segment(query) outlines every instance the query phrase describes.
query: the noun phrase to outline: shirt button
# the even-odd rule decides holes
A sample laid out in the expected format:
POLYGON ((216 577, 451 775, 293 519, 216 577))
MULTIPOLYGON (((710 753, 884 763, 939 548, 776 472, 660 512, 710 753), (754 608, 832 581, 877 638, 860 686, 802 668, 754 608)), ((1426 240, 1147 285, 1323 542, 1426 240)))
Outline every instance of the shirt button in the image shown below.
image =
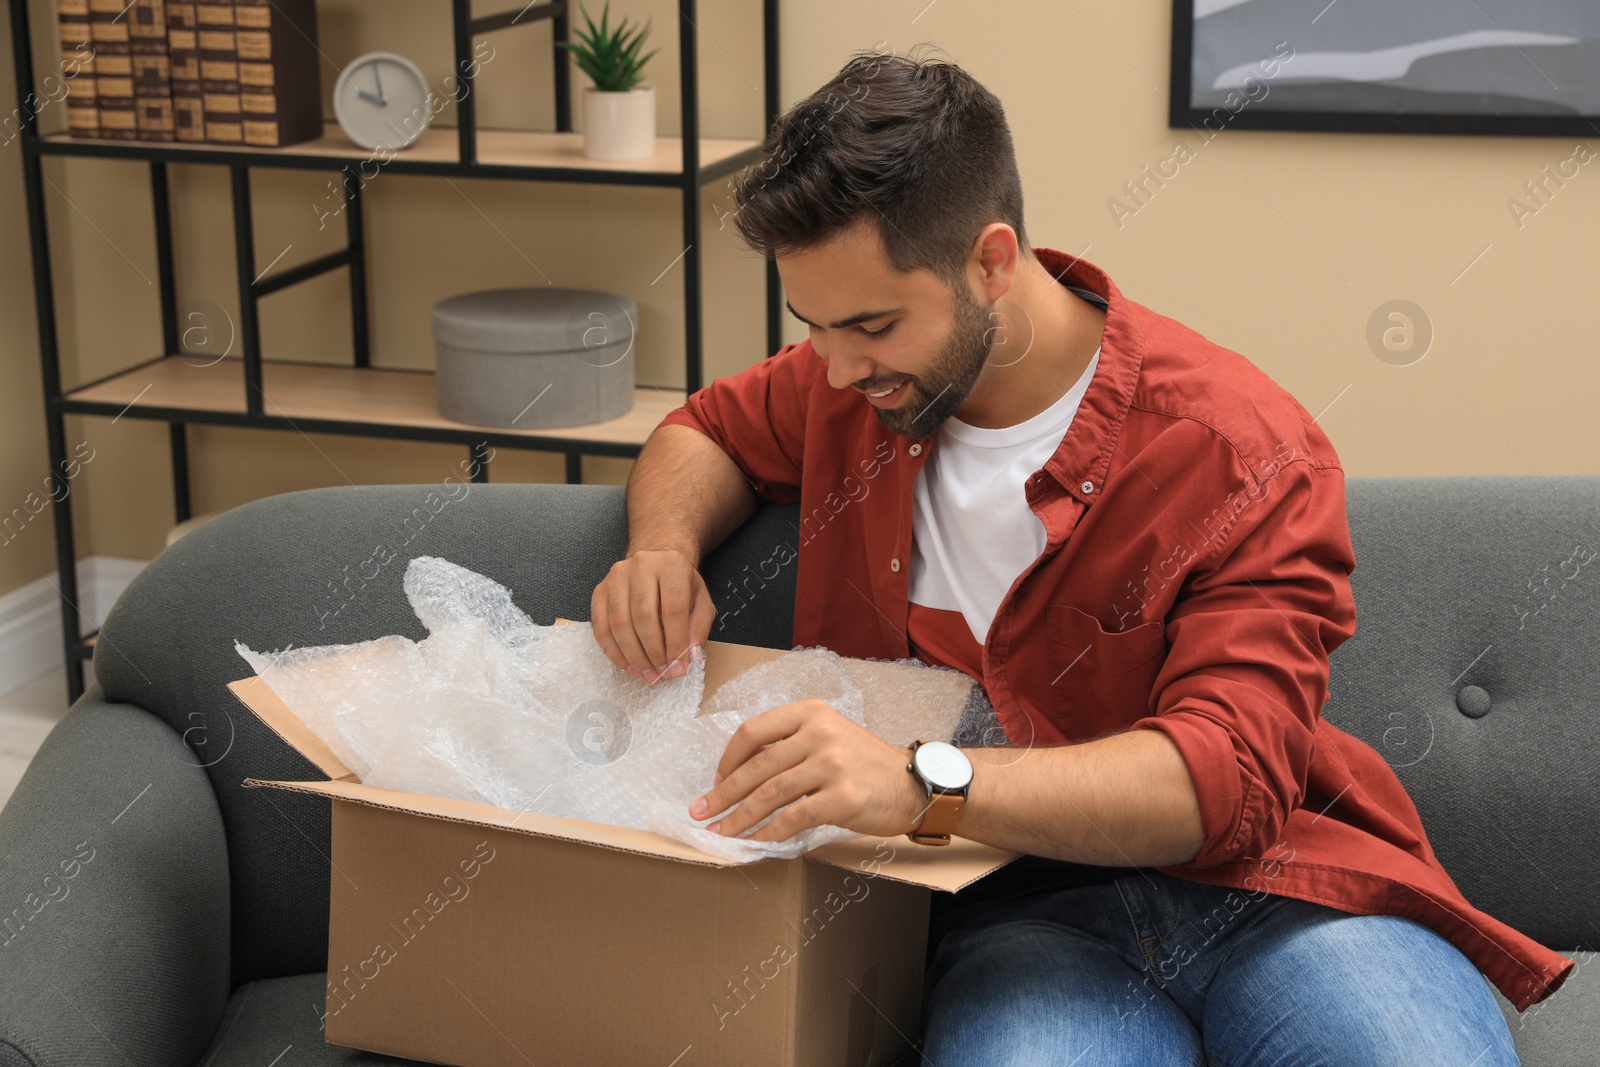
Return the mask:
POLYGON ((908 453, 912 458, 920 455, 922 451, 922 445, 919 443, 915 443, 909 446, 908 453))
POLYGON ((897 557, 890 561, 890 567, 892 571, 897 572, 900 570, 900 562, 897 557))
POLYGON ((1091 480, 1084 480, 1081 484, 1080 488, 1086 494, 1094 492, 1094 482, 1091 480))

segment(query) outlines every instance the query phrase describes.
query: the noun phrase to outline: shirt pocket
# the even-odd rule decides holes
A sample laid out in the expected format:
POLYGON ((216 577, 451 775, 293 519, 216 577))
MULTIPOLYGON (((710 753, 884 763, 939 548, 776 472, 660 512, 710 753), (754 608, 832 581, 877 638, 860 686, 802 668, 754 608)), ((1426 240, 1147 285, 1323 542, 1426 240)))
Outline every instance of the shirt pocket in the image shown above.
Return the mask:
POLYGON ((1165 660, 1166 645, 1163 623, 1154 619, 1115 633, 1104 629, 1097 618, 1076 607, 1063 604, 1047 605, 1046 627, 1053 681, 1048 684, 1051 706, 1063 716, 1060 725, 1070 737, 1081 738, 1109 730, 1121 729, 1148 714, 1153 683, 1165 660))

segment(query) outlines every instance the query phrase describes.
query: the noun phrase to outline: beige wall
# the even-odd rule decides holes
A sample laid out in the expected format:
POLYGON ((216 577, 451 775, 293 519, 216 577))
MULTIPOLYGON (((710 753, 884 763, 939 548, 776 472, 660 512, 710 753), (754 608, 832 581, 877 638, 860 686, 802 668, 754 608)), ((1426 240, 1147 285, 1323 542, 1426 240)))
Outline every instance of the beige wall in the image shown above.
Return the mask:
MULTIPOLYGON (((1528 179, 1572 154, 1576 140, 1224 132, 1211 141, 1165 126, 1170 9, 1165 4, 901 2, 867 5, 826 2, 783 5, 783 101, 793 102, 828 77, 855 48, 937 41, 1004 100, 1019 150, 1032 241, 1080 254, 1108 269, 1125 293, 1246 354, 1318 414, 1353 475, 1596 472, 1595 248, 1600 234, 1600 165, 1588 166, 1520 229, 1506 205, 1528 179), (1380 361, 1365 340, 1370 315, 1393 298, 1419 304, 1436 331, 1428 356, 1408 367, 1380 361), (1140 206, 1122 188, 1171 155, 1181 140, 1197 151, 1140 206)), ((485 287, 542 283, 615 288, 641 301, 640 381, 681 381, 681 270, 651 282, 681 251, 676 193, 658 190, 382 176, 367 188, 374 359, 383 366, 430 366, 429 307, 444 295, 485 287)), ((148 193, 140 165, 52 158, 48 164, 65 375, 83 381, 154 355, 160 343, 148 193)), ((440 481, 466 454, 462 447, 208 427, 192 430, 196 510, 222 509, 269 493, 339 483, 440 481)), ((160 549, 172 512, 162 424, 72 418, 67 440, 96 448, 74 488, 80 552, 148 558, 160 549)), ((8 509, 47 475, 17 148, 0 147, 0 498, 8 509)), ((711 374, 728 374, 765 355, 760 266, 717 224, 713 206, 731 207, 724 189, 704 192, 707 362, 711 374)), ((438 85, 450 66, 446 9, 431 0, 320 0, 324 81, 358 52, 382 48, 413 56, 438 85)), ((212 167, 172 167, 181 304, 236 312, 227 174, 212 167)), ((761 102, 757 4, 718 0, 700 5, 705 133, 758 136, 761 102)), ((338 248, 342 228, 317 229, 327 174, 255 171, 258 269, 289 248, 279 267, 338 248)), ((262 336, 267 355, 347 362, 349 327, 341 273, 265 300, 262 336)), ((481 123, 549 127, 547 27, 498 34, 478 89, 481 123)), ((665 132, 677 132, 675 16, 669 3, 617 0, 612 12, 652 17, 662 51, 649 65, 665 132)), ((48 572, 54 564, 45 520, 0 551, 0 592, 48 572)), ((499 450, 495 480, 560 480, 560 458, 499 450)), ((621 482, 627 461, 587 460, 589 480, 621 482)), ((52 5, 35 1, 40 56, 49 56, 52 5)))

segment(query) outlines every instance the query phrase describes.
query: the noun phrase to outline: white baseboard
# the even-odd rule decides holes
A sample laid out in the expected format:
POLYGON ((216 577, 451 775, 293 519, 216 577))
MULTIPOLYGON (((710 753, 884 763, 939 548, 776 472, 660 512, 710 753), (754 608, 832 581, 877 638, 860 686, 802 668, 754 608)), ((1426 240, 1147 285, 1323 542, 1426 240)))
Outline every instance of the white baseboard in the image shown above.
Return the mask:
MULTIPOLYGON (((50 574, 0 597, 0 696, 50 670, 64 667, 60 612, 65 606, 59 593, 57 575, 50 574)), ((149 561, 93 555, 77 561, 79 633, 91 633, 99 628, 111 606, 149 561)))

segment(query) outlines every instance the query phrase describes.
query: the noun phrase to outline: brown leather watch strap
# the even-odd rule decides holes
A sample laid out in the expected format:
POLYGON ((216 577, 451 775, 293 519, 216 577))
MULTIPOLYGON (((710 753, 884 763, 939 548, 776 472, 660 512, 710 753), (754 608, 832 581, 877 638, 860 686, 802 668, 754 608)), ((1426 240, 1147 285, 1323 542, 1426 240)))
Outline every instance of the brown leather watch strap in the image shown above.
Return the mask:
POLYGON ((923 844, 936 845, 948 845, 965 803, 965 797, 959 794, 935 792, 919 823, 909 834, 913 841, 923 844))

